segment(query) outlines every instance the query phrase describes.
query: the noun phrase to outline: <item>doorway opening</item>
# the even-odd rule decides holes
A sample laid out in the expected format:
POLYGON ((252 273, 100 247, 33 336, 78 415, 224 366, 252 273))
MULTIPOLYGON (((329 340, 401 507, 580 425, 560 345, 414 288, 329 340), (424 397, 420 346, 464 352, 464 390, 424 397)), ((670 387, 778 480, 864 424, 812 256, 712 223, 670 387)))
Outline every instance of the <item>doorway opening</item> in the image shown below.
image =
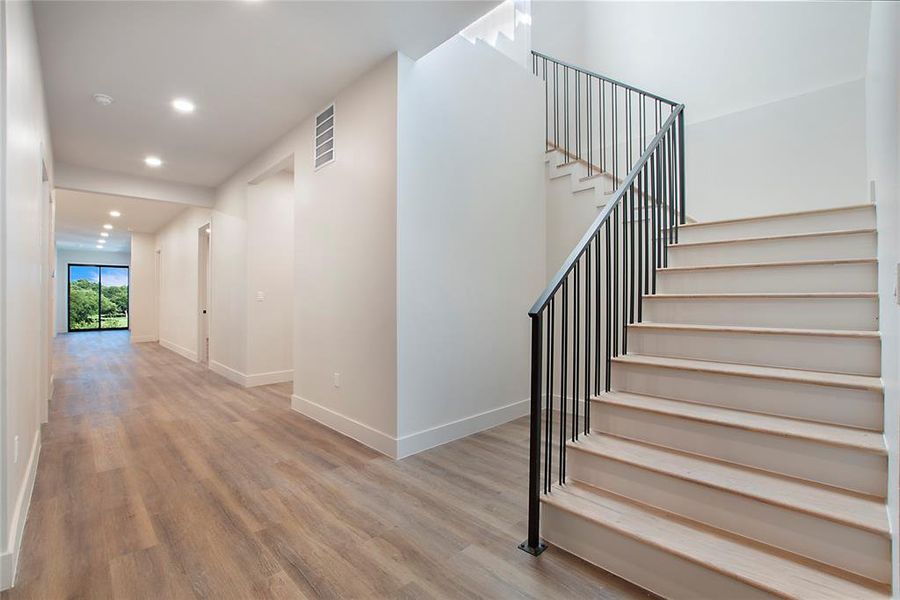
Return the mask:
POLYGON ((125 330, 129 328, 128 316, 129 300, 129 267, 89 264, 68 264, 68 332, 111 330, 125 330))

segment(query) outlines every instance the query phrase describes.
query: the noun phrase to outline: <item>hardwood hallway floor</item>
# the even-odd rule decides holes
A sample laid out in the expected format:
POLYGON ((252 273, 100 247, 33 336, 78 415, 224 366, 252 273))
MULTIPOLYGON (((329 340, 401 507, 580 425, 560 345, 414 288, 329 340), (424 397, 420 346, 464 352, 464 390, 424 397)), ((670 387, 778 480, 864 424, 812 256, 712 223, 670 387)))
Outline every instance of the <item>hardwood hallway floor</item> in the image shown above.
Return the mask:
POLYGON ((552 547, 537 560, 516 549, 524 534, 527 440, 527 421, 520 420, 400 461, 393 461, 290 410, 290 384, 244 389, 155 344, 130 345, 126 331, 60 335, 55 345, 55 386, 15 588, 3 594, 3 599, 335 598, 644 598, 642 591, 552 547))

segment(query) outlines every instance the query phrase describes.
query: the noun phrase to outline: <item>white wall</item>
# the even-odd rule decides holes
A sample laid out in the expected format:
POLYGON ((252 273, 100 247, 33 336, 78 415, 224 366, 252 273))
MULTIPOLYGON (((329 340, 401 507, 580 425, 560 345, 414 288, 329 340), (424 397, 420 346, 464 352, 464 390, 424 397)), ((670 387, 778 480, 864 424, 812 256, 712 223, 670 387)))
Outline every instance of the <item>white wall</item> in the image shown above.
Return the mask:
POLYGON ((889 468, 888 503, 893 535, 893 581, 895 597, 900 593, 900 572, 898 568, 900 521, 900 477, 900 380, 900 309, 898 305, 897 279, 900 262, 900 76, 900 6, 895 3, 873 3, 869 39, 866 85, 867 145, 868 179, 873 183, 878 223, 879 295, 879 316, 882 339, 882 377, 885 387, 885 436, 889 451, 889 468))
POLYGON ((11 585, 40 448, 41 406, 48 400, 40 396, 47 383, 40 380, 48 360, 47 340, 41 338, 41 323, 49 289, 42 279, 44 250, 41 240, 47 239, 50 225, 44 216, 47 212, 43 178, 44 164, 52 184, 52 156, 32 13, 31 2, 4 2, 0 3, 0 46, 2 50, 2 101, 2 122, 0 126, 0 163, 2 222, 0 226, 0 341, 0 469, 0 589, 11 585))
POLYGON ((533 2, 533 37, 535 49, 686 104, 687 213, 700 220, 849 204, 864 201, 866 190, 863 136, 864 126, 863 86, 869 6, 866 2, 614 2, 559 3, 533 2))
POLYGON ((131 233, 130 271, 129 310, 130 339, 133 343, 142 342, 157 341, 158 337, 157 302, 158 296, 156 267, 156 239, 155 234, 131 233))
POLYGON ((341 92, 335 98, 336 161, 318 171, 313 171, 313 117, 300 126, 294 147, 297 202, 295 209, 295 285, 294 408, 329 424, 388 454, 392 453, 397 430, 396 253, 397 186, 397 55, 392 55, 341 92), (334 373, 340 373, 340 387, 334 386, 334 373))
POLYGON ((165 347, 195 361, 198 357, 198 283, 199 229, 210 222, 210 209, 190 208, 180 214, 156 234, 156 249, 159 253, 158 295, 159 343, 165 347))
POLYGON ((396 136, 397 56, 390 56, 335 96, 337 161, 316 172, 312 169, 313 139, 312 115, 218 187, 212 217, 211 329, 210 368, 240 384, 255 383, 249 362, 250 347, 265 343, 264 337, 254 342, 249 322, 257 291, 248 278, 259 247, 251 230, 250 183, 275 170, 288 157, 294 157, 294 276, 293 329, 294 408, 384 452, 393 454, 396 432, 396 136), (334 373, 340 373, 340 387, 334 386, 334 373))
POLYGON ((485 45, 472 45, 458 36, 414 63, 402 61, 399 102, 398 249, 398 317, 399 455, 403 456, 526 414, 528 409, 530 328, 527 311, 546 283, 543 130, 543 88, 530 73, 485 45))
POLYGON ((295 198, 293 173, 281 171, 247 187, 247 373, 250 384, 291 381, 293 376, 294 310, 294 208, 295 198))
POLYGON ((116 253, 91 250, 68 250, 58 249, 56 255, 56 268, 57 272, 55 293, 56 301, 55 327, 57 333, 64 333, 68 331, 67 311, 68 307, 68 264, 92 264, 114 266, 130 266, 130 253, 116 253))

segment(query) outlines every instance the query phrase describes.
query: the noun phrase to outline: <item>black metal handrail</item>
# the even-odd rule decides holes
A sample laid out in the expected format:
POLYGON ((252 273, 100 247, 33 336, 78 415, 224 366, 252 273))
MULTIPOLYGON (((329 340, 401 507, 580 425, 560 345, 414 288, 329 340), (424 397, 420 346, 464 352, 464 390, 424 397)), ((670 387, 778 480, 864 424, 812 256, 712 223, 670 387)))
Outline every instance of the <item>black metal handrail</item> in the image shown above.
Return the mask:
POLYGON ((546 547, 540 538, 540 495, 566 483, 566 447, 591 431, 591 398, 611 389, 611 359, 627 352, 628 325, 643 320, 642 297, 656 292, 657 269, 668 265, 668 245, 677 241, 679 225, 685 223, 684 146, 684 105, 534 52, 533 71, 545 81, 547 149, 562 151, 566 161, 582 164, 590 177, 603 177, 615 186, 604 207, 529 311, 532 326, 530 447, 528 514, 528 538, 519 547, 537 556, 546 547), (628 170, 619 177, 619 151, 628 170), (600 166, 593 164, 595 150, 600 151, 600 166), (596 108, 591 100, 595 91, 600 95, 596 108), (635 144, 641 151, 632 161, 635 144), (563 89, 559 88, 560 70, 563 74, 563 89), (639 104, 636 112, 632 103, 636 98, 639 104))

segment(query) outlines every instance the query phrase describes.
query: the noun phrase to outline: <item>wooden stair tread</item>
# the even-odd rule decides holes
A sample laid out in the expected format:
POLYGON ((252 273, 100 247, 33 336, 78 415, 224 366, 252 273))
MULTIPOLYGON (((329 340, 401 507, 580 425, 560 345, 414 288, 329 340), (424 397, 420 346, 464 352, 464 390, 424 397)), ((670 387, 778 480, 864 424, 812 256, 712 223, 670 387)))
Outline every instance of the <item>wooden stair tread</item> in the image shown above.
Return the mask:
POLYGON ((738 376, 835 387, 839 387, 873 391, 882 391, 883 387, 880 377, 834 373, 730 363, 721 363, 701 360, 636 354, 629 354, 612 358, 612 362, 682 370, 738 376))
POLYGON ((884 501, 846 492, 759 470, 674 451, 609 435, 595 433, 568 444, 571 449, 602 456, 645 469, 755 499, 760 501, 813 515, 884 536, 891 537, 884 501))
POLYGON ((747 217, 699 222, 688 224, 692 227, 711 225, 718 225, 776 219, 780 218, 830 213, 861 209, 862 208, 874 208, 875 204, 867 203, 838 207, 812 210, 781 213, 776 213, 747 217))
POLYGON ((644 329, 677 330, 700 332, 732 333, 787 335, 802 335, 832 337, 859 337, 880 339, 879 331, 849 330, 803 329, 785 328, 761 327, 703 325, 670 323, 660 323, 645 321, 640 323, 629 324, 628 329, 644 329))
POLYGON ((888 598, 889 594, 884 587, 863 585, 807 563, 791 559, 784 555, 718 532, 698 524, 688 522, 630 500, 581 483, 575 483, 564 487, 554 486, 552 493, 542 495, 543 502, 659 549, 781 597, 792 598, 828 598, 841 599, 888 598))
POLYGON ((876 229, 872 228, 836 230, 818 232, 782 234, 766 236, 760 236, 691 242, 680 242, 670 245, 670 249, 695 247, 741 243, 748 243, 764 241, 795 239, 838 236, 845 235, 859 235, 876 233, 876 229))
POLYGON ((643 299, 666 299, 689 298, 709 298, 732 299, 759 298, 807 298, 818 299, 841 298, 877 298, 877 292, 751 292, 747 293, 667 293, 645 294, 643 299))
POLYGON ((742 269, 805 266, 823 266, 845 264, 877 264, 877 258, 855 258, 851 259, 833 259, 767 262, 724 264, 689 266, 682 266, 678 267, 670 266, 656 269, 658 273, 673 272, 715 270, 742 269))
POLYGON ((615 391, 604 393, 591 399, 596 402, 672 416, 723 426, 785 437, 798 438, 861 451, 886 456, 882 433, 759 413, 754 413, 710 405, 687 402, 624 392, 615 391))

